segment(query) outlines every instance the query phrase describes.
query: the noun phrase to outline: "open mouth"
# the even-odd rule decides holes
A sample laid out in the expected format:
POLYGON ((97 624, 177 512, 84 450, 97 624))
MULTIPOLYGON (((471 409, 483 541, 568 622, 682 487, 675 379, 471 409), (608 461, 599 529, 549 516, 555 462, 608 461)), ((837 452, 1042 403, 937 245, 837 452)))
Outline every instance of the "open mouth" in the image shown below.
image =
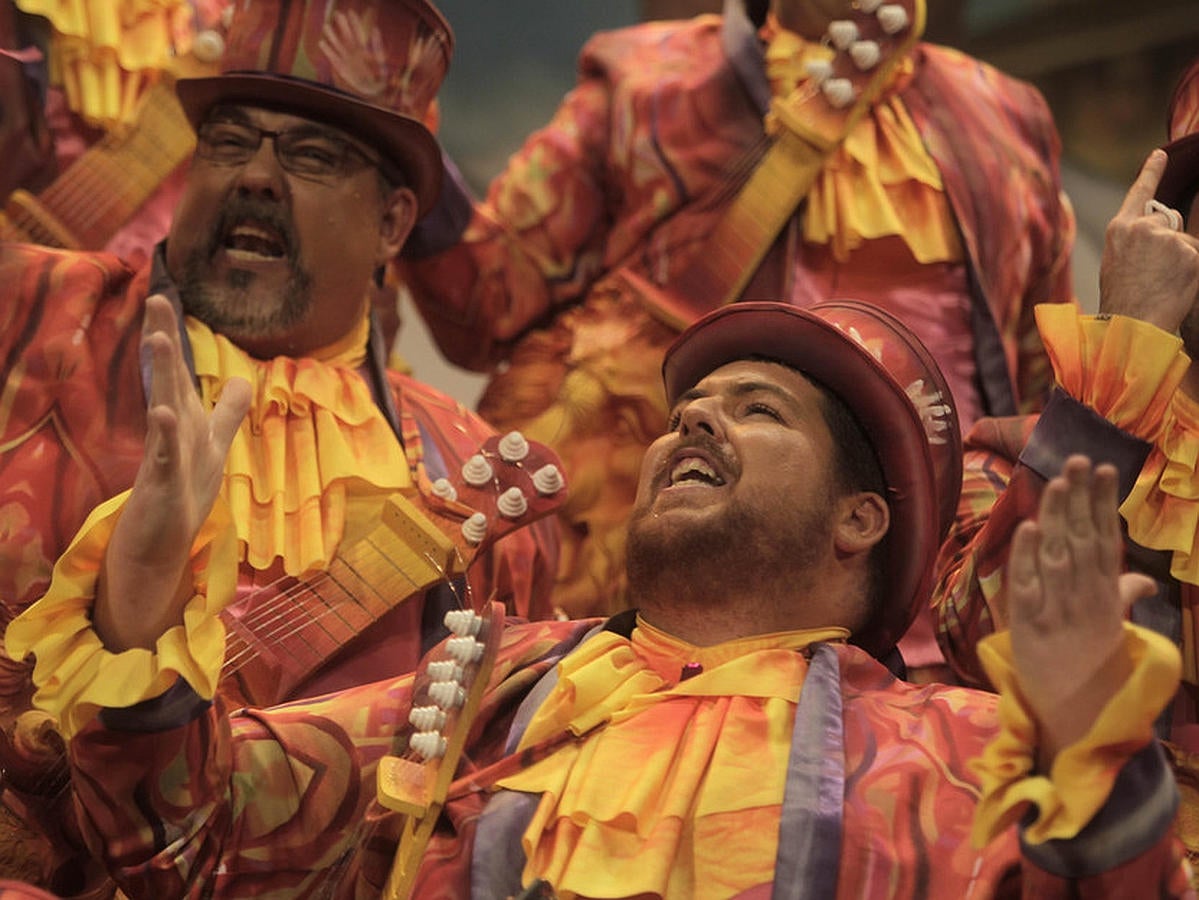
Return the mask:
POLYGON ((286 257, 288 246, 286 238, 279 230, 259 221, 243 220, 233 225, 225 234, 222 244, 223 248, 241 257, 268 260, 277 260, 286 257))
POLYGON ((699 457, 687 456, 677 460, 670 472, 669 485, 673 486, 690 483, 712 486, 721 486, 726 482, 707 461, 699 457))

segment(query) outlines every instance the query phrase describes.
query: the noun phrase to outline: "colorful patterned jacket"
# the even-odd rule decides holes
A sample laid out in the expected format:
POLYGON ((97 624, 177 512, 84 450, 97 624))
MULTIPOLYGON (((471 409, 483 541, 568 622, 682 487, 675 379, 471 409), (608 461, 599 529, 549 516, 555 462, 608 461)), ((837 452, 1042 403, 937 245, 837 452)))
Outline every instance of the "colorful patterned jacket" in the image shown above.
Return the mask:
MULTIPOLYGON (((53 565, 92 508, 130 486, 141 460, 146 418, 139 350, 142 304, 152 282, 150 266, 136 273, 108 254, 75 254, 5 243, 0 246, 0 282, 6 286, 0 317, 0 548, 0 625, 4 625, 46 591, 53 565)), ((399 435, 415 487, 427 491, 432 478, 454 474, 494 431, 460 404, 412 379, 377 367, 376 401, 399 435)), ((550 614, 549 592, 557 545, 552 523, 542 522, 502 539, 470 569, 471 588, 479 603, 494 593, 512 613, 537 618, 550 614)), ((411 671, 421 655, 422 602, 403 604, 360 636, 309 688, 297 686, 294 697, 411 671)), ((28 707, 28 666, 3 658, 0 702, 10 715, 28 707)), ((173 286, 154 270, 155 290, 170 292, 173 286)), ((429 596, 440 605, 448 599, 429 596)))
MULTIPOLYGON (((737 768, 738 746, 719 747, 726 734, 747 735, 727 722, 717 725, 717 751, 733 762, 732 784, 768 784, 785 799, 778 830, 737 827, 736 816, 705 840, 718 840, 721 851, 677 859, 678 866, 733 866, 748 846, 765 847, 774 875, 737 896, 803 896, 881 898, 1184 896, 1186 878, 1170 830, 1175 800, 1171 778, 1155 746, 1119 755, 1123 766, 1097 816, 1072 840, 1021 846, 1013 826, 979 849, 968 838, 981 787, 970 762, 996 733, 996 697, 967 689, 904 684, 855 647, 819 643, 793 655, 803 688, 780 699, 794 728, 769 739, 781 764, 751 774, 737 768)), ((72 765, 85 828, 129 897, 379 897, 391 866, 401 822, 376 802, 376 773, 382 756, 405 751, 396 737, 411 702, 414 680, 406 678, 269 710, 226 711, 202 701, 182 681, 163 696, 123 710, 106 710, 71 742, 72 765)), ((601 623, 578 621, 508 625, 478 715, 471 724, 460 770, 420 865, 412 897, 510 898, 539 873, 525 871, 519 837, 538 798, 512 791, 490 792, 499 778, 526 771, 564 745, 551 738, 512 752, 523 725, 551 692, 557 667, 601 623)), ((722 708, 720 697, 679 689, 678 675, 659 705, 645 705, 635 692, 626 695, 628 716, 669 717, 671 701, 722 708)), ((616 803, 657 789, 636 779, 640 758, 604 778, 616 803)), ((633 621, 628 615, 607 622, 608 643, 620 649, 633 621)), ((697 881, 688 897, 730 897, 717 885, 697 881)), ((585 746, 608 726, 599 723, 566 745, 585 746)), ((672 739, 669 749, 645 747, 646 756, 685 753, 672 739)), ((760 699, 739 707, 755 722, 760 699)), ((706 766, 698 781, 715 776, 706 766)))

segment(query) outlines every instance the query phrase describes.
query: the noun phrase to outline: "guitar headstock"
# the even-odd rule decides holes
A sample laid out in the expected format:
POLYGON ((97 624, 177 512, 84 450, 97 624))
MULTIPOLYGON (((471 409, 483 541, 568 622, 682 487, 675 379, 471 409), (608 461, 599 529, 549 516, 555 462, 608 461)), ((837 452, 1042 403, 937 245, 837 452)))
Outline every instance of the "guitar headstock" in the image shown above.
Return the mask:
POLYGON ((774 118, 801 137, 818 146, 831 146, 842 137, 890 83, 896 70, 923 34, 926 18, 925 0, 853 0, 850 15, 830 22, 821 42, 832 54, 831 59, 811 61, 807 66, 807 77, 790 97, 777 99, 771 109, 774 118))
POLYGON ((492 436, 455 472, 428 484, 425 491, 429 505, 437 512, 459 522, 457 533, 450 535, 463 554, 469 556, 479 552, 503 536, 556 510, 566 497, 566 484, 559 459, 552 449, 539 442, 527 440, 518 430, 501 435, 492 436))
POLYGON ((400 754, 382 758, 377 771, 377 794, 380 805, 405 815, 399 846, 384 897, 406 897, 427 843, 457 769, 468 734, 493 668, 501 639, 504 616, 503 605, 493 602, 480 614, 466 609, 447 612, 444 623, 452 635, 429 654, 415 675, 407 721, 397 735, 400 754))

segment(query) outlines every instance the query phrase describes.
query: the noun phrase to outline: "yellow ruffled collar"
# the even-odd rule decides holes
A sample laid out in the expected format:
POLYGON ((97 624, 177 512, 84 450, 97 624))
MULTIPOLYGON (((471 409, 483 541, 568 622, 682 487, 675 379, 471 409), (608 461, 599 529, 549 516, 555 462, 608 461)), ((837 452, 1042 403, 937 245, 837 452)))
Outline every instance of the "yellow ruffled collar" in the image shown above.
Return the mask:
POLYGON ((326 567, 340 542, 347 537, 347 521, 367 520, 389 494, 412 485, 408 461, 358 369, 364 359, 370 329, 366 305, 359 325, 344 338, 307 357, 257 360, 195 319, 185 320, 202 396, 207 404, 214 403, 223 384, 231 377, 243 377, 252 386, 251 410, 234 440, 226 463, 224 493, 238 530, 243 559, 256 569, 266 569, 278 558, 289 576, 326 567))
POLYGON ((734 896, 772 879, 790 731, 808 662, 798 650, 818 641, 844 639, 845 629, 812 630, 754 637, 712 647, 693 647, 641 621, 630 639, 607 631, 586 641, 559 664, 559 681, 522 736, 522 748, 567 730, 583 737, 500 783, 500 787, 544 795, 522 841, 528 858, 524 879, 547 878, 562 896, 655 896, 659 897, 734 896), (640 777, 619 785, 610 774, 636 766, 640 777), (704 672, 680 681, 681 665, 699 661, 704 672), (737 866, 728 866, 727 847, 738 846, 737 866), (745 834, 759 835, 750 843, 736 837, 745 834))
MULTIPOLYGON (((849 133, 843 143, 826 159, 808 194, 803 222, 804 239, 808 244, 827 245, 836 260, 843 262, 866 241, 893 236, 900 237, 920 264, 960 262, 964 257, 956 225, 944 193, 942 178, 899 94, 915 69, 910 58, 901 62, 886 93, 849 133)), ((765 43, 766 74, 774 97, 786 97, 810 78, 807 67, 812 61, 832 59, 832 51, 781 27, 772 14, 760 34, 765 43)), ((767 117, 767 131, 777 127, 772 117, 767 117)))

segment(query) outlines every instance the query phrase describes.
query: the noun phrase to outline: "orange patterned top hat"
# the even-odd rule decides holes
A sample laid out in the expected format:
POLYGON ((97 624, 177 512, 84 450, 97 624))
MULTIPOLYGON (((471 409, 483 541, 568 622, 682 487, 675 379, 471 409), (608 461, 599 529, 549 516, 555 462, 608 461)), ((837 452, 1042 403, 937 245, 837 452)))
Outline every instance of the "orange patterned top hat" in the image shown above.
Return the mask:
POLYGON ((840 397, 854 414, 874 448, 885 479, 892 520, 885 555, 887 597, 869 624, 850 639, 880 659, 892 650, 930 595, 933 562, 956 512, 962 477, 962 445, 956 411, 947 383, 927 349, 897 318, 861 301, 843 300, 822 303, 804 310, 785 303, 758 301, 729 304, 702 318, 685 331, 668 350, 662 370, 669 404, 720 365, 750 357, 768 358, 792 366, 840 397))
POLYGON ((1156 194, 1158 200, 1186 215, 1191 202, 1199 186, 1199 59, 1196 59, 1184 72, 1174 91, 1170 104, 1168 130, 1169 142, 1164 148, 1170 158, 1156 194))
POLYGON ((443 169, 438 144, 424 123, 447 71, 453 47, 453 33, 440 11, 424 0, 238 0, 232 5, 220 62, 221 75, 178 80, 176 92, 194 127, 216 103, 245 103, 291 112, 335 125, 369 143, 391 163, 388 174, 413 187, 423 213, 438 196, 443 169))

